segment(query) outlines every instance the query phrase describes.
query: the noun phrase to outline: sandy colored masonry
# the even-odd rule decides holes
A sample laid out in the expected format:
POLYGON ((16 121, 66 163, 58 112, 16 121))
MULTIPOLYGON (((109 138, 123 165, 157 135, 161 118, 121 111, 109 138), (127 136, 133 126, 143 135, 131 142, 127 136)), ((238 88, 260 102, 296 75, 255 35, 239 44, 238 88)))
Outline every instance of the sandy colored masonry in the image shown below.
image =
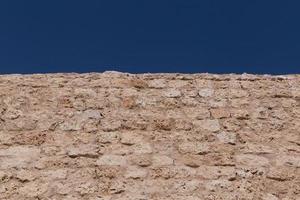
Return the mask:
POLYGON ((185 74, 132 74, 113 72, 104 73, 70 74, 0 75, 0 200, 169 200, 300 200, 300 75, 273 76, 267 75, 239 75, 185 74))

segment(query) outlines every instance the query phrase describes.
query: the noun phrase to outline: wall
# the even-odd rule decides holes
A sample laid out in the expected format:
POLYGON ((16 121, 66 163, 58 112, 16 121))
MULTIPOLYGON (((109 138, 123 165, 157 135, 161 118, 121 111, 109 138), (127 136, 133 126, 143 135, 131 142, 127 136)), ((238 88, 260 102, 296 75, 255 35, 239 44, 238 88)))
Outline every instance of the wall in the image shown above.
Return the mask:
POLYGON ((288 200, 300 199, 300 75, 278 76, 232 75, 188 74, 144 74, 136 75, 113 72, 86 74, 6 75, 0 77, 0 199, 43 199, 129 200, 166 199, 183 200, 219 200, 223 199, 288 200))

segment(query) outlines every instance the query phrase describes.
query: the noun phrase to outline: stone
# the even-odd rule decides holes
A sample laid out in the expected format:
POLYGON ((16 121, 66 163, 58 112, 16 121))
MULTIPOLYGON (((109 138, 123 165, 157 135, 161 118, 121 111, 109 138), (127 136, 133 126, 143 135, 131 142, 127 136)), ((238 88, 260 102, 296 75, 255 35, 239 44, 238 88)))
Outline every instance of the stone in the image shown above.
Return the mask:
POLYGON ((27 146, 23 145, 25 146, 13 146, 6 149, 0 149, 0 169, 4 169, 15 168, 20 169, 24 168, 24 169, 29 167, 35 161, 39 158, 40 154, 40 149, 37 147, 31 146, 27 146))
POLYGON ((119 194, 124 192, 125 190, 125 183, 121 180, 117 180, 111 183, 113 184, 110 185, 109 192, 111 194, 119 194))
POLYGON ((8 177, 8 173, 7 173, 4 171, 0 171, 0 182, 6 178, 8 177))
POLYGON ((207 143, 199 142, 183 142, 178 145, 178 151, 183 154, 188 154, 186 153, 195 154, 201 155, 209 153, 210 149, 208 144, 207 143))
POLYGON ((6 129, 9 131, 22 131, 20 130, 29 131, 34 130, 37 126, 37 120, 33 118, 28 116, 29 117, 24 117, 13 120, 8 121, 6 125, 6 129))
POLYGON ((99 120, 103 118, 104 118, 100 111, 96 110, 87 110, 83 111, 80 115, 80 118, 83 120, 91 119, 95 119, 99 120))
POLYGON ((149 88, 161 89, 166 87, 167 84, 166 83, 165 79, 155 79, 153 80, 149 80, 148 83, 149 88))
POLYGON ((44 184, 37 182, 28 182, 18 189, 18 191, 22 196, 29 197, 35 197, 35 198, 43 194, 47 191, 47 184, 43 183, 44 184))
POLYGON ((154 166, 165 166, 174 165, 174 160, 168 156, 164 155, 153 155, 152 160, 153 167, 154 166))
POLYGON ((35 180, 38 176, 37 173, 31 172, 33 171, 26 170, 22 170, 24 169, 20 170, 16 173, 14 177, 21 181, 22 182, 27 182, 35 180))
POLYGON ((269 170, 268 174, 267 172, 267 178, 274 180, 281 181, 286 181, 291 180, 296 176, 288 169, 290 168, 284 167, 271 167, 269 170))
POLYGON ((208 119, 204 120, 199 120, 193 123, 197 127, 199 127, 204 130, 215 132, 220 130, 220 126, 218 120, 215 120, 208 119))
POLYGON ((239 120, 245 120, 250 119, 250 115, 248 111, 247 110, 235 109, 237 110, 233 110, 231 115, 233 116, 231 117, 237 118, 239 120))
POLYGON ((128 145, 132 145, 138 143, 142 141, 141 137, 137 134, 130 132, 125 132, 121 133, 121 141, 119 141, 123 144, 128 145))
POLYGON ((200 89, 198 93, 200 97, 204 97, 205 98, 210 97, 214 94, 214 90, 209 88, 202 88, 204 89, 200 89))
POLYGON ((81 123, 76 120, 77 119, 70 119, 72 120, 68 120, 60 124, 60 129, 64 131, 77 131, 82 129, 82 127, 81 123))
POLYGON ((71 118, 66 120, 62 123, 60 124, 60 128, 64 131, 76 131, 81 130, 84 128, 90 130, 91 132, 97 130, 95 126, 99 123, 100 119, 104 118, 102 114, 97 110, 86 110, 82 112, 76 112, 71 118))
POLYGON ((222 179, 231 181, 235 180, 236 176, 236 172, 235 167, 229 166, 209 166, 203 165, 205 166, 199 166, 197 169, 196 175, 204 179, 211 180, 215 180, 222 179))
POLYGON ((300 168, 300 157, 294 156, 284 155, 280 155, 282 156, 278 156, 275 161, 276 161, 276 165, 279 166, 289 166, 291 167, 300 168))
POLYGON ((121 135, 117 132, 102 132, 98 133, 98 142, 101 143, 105 144, 117 142, 119 140, 120 136, 121 135))
POLYGON ((275 196, 275 195, 268 193, 264 195, 262 199, 265 200, 277 200, 280 199, 275 196))
POLYGON ((68 169, 55 169, 51 170, 47 170, 42 173, 44 177, 45 176, 48 179, 52 181, 59 180, 63 180, 67 178, 68 173, 68 169))
POLYGON ((120 129, 122 124, 121 123, 119 120, 101 120, 100 125, 101 129, 106 132, 111 132, 116 131, 120 129))
POLYGON ((230 111, 226 108, 214 108, 210 110, 210 112, 213 118, 217 119, 228 118, 230 117, 230 111))
POLYGON ((132 146, 132 149, 135 154, 148 154, 153 152, 153 151, 152 147, 150 143, 143 142, 139 142, 141 143, 138 143, 132 146))
POLYGON ((140 168, 136 167, 132 166, 134 167, 128 167, 128 169, 127 169, 125 174, 125 178, 140 179, 142 179, 146 177, 147 175, 147 170, 143 169, 145 168, 140 168))
POLYGON ((206 108, 201 107, 197 108, 191 107, 193 108, 186 108, 185 111, 185 115, 190 118, 191 118, 191 122, 195 119, 200 120, 210 118, 210 113, 208 109, 206 108))
POLYGON ((164 97, 173 98, 177 98, 182 96, 182 93, 178 90, 174 89, 170 89, 166 91, 165 91, 164 95, 166 96, 164 97))
POLYGON ((210 191, 217 191, 221 189, 223 189, 227 190, 232 184, 230 181, 226 180, 213 180, 209 181, 209 182, 205 184, 206 189, 210 191))
POLYGON ((158 130, 162 130, 169 131, 174 127, 175 129, 175 119, 173 118, 169 118, 165 119, 156 119, 154 120, 155 128, 153 129, 158 130))
POLYGON ((270 164, 269 160, 266 158, 262 156, 253 155, 249 154, 239 154, 241 155, 236 155, 235 157, 238 165, 254 167, 268 167, 270 164))
POLYGON ((72 146, 67 148, 67 155, 72 158, 82 157, 91 158, 98 158, 99 156, 99 152, 100 150, 98 145, 94 144, 81 144, 77 146, 72 146))
POLYGON ((270 154, 274 153, 274 149, 266 144, 264 145, 257 143, 248 143, 244 145, 241 150, 242 152, 250 154, 270 154))
POLYGON ((216 135, 220 142, 234 145, 236 144, 236 134, 231 132, 219 132, 221 133, 217 133, 216 135))
POLYGON ((147 154, 139 154, 137 155, 133 155, 131 159, 132 164, 137 165, 143 167, 147 167, 151 165, 152 165, 152 160, 151 156, 150 156, 147 154))
POLYGON ((189 167, 195 168, 199 167, 202 163, 201 161, 196 158, 198 157, 187 155, 182 158, 183 164, 189 167))
POLYGON ((101 156, 97 161, 96 163, 97 165, 101 165, 118 166, 125 166, 126 164, 126 158, 122 156, 116 155, 105 155, 101 156))

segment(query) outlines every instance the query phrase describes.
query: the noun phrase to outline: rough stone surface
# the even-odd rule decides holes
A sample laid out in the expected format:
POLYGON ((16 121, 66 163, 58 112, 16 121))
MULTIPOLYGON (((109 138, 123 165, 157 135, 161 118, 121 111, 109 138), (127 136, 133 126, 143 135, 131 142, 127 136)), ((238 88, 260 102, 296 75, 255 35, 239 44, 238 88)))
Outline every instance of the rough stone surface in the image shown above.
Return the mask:
POLYGON ((244 74, 240 75, 186 74, 133 74, 113 72, 103 73, 69 74, 0 75, 0 199, 7 200, 80 200, 254 200, 300 200, 300 75, 277 76, 244 74))

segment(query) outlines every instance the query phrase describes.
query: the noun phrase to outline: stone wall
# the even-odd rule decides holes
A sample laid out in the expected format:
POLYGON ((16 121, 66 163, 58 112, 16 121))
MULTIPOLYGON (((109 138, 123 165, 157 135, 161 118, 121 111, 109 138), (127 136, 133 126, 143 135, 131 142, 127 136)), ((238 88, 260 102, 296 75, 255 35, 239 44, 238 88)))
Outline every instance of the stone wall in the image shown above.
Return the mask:
POLYGON ((10 75, 0 75, 0 199, 57 200, 61 199, 70 200, 82 199, 87 200, 170 200, 243 200, 275 200, 279 199, 290 200, 300 199, 300 75, 278 76, 234 75, 186 74, 141 74, 137 75, 113 72, 84 74, 10 75))

